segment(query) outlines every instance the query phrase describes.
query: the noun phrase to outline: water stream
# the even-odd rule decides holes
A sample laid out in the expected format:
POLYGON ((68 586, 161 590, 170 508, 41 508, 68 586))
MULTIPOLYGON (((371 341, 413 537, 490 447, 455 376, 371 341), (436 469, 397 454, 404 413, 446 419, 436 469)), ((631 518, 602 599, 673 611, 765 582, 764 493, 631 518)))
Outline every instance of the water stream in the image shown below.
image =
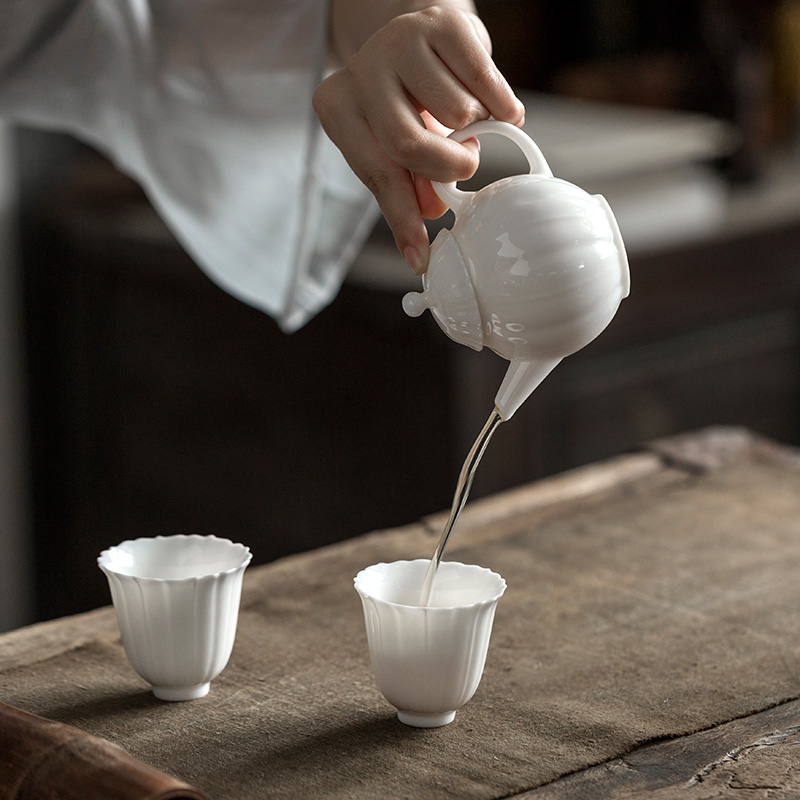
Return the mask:
POLYGON ((424 579, 420 599, 420 605, 425 607, 429 605, 438 568, 452 531, 467 500, 478 465, 494 432, 499 424, 503 421, 498 410, 494 408, 482 430, 469 452, 461 469, 448 519, 441 534, 424 579))

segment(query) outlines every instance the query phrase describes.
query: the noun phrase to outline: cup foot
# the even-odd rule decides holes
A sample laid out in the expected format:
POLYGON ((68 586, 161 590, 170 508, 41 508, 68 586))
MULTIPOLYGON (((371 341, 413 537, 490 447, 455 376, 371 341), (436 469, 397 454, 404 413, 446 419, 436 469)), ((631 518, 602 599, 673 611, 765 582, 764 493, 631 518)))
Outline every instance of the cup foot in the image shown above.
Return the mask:
POLYGON ((454 720, 457 711, 453 711, 437 714, 416 713, 398 710, 397 716, 400 721, 409 726, 425 728, 441 727, 450 723, 454 720))
POLYGON ((167 701, 186 701, 201 698, 208 694, 210 687, 210 682, 195 686, 187 687, 160 687, 152 686, 152 692, 157 698, 167 701))

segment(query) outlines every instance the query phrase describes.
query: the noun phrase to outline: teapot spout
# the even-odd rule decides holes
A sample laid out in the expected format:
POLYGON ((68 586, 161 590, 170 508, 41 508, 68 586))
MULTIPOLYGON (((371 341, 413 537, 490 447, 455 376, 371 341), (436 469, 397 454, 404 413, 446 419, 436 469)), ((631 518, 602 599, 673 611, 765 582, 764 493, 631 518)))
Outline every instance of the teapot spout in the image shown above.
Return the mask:
POLYGON ((559 357, 554 359, 527 360, 519 359, 512 360, 495 398, 495 406, 503 421, 509 420, 521 405, 559 363, 563 359, 559 357))

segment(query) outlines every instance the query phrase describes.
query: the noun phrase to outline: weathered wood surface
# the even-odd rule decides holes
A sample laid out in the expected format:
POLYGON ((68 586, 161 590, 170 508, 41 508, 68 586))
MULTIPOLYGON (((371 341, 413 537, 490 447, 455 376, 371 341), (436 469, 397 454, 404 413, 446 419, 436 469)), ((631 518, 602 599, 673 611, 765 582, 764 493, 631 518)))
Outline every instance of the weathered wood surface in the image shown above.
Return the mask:
POLYGON ((662 800, 677 797, 693 800, 742 797, 748 800, 771 800, 800 797, 800 701, 792 701, 771 709, 694 734, 638 748, 623 756, 559 779, 550 784, 516 796, 520 800, 601 800, 605 798, 662 800))
POLYGON ((497 568, 510 582, 500 606, 483 684, 448 728, 419 732, 400 725, 373 685, 360 612, 350 577, 370 562, 431 555, 445 514, 437 514, 401 529, 380 532, 247 571, 239 633, 231 662, 203 700, 174 705, 156 702, 125 661, 111 608, 36 626, 0 636, 0 696, 11 704, 121 744, 135 756, 198 787, 215 800, 275 797, 491 798, 712 797, 798 797, 796 759, 800 713, 800 455, 739 430, 713 429, 652 444, 649 448, 467 505, 447 556, 497 568))

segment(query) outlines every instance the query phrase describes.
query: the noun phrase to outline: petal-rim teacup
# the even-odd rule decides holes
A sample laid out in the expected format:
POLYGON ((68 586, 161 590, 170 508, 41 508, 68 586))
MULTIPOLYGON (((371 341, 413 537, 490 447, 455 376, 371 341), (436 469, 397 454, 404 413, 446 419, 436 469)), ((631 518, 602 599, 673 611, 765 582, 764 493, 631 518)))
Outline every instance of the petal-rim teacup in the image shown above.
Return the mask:
POLYGON ((378 687, 388 702, 395 706, 399 721, 415 727, 438 727, 452 722, 458 709, 472 697, 482 678, 497 603, 505 591, 507 582, 499 575, 488 568, 456 562, 442 562, 439 566, 430 605, 419 605, 428 558, 412 561, 384 562, 365 568, 354 579, 355 587, 362 600, 371 662, 378 687))
POLYGON ((137 673, 151 684, 154 695, 160 699, 174 701, 195 699, 207 695, 211 682, 226 666, 231 654, 237 628, 243 573, 253 557, 248 547, 214 535, 179 534, 126 540, 101 552, 97 560, 108 581, 126 654, 137 673))

